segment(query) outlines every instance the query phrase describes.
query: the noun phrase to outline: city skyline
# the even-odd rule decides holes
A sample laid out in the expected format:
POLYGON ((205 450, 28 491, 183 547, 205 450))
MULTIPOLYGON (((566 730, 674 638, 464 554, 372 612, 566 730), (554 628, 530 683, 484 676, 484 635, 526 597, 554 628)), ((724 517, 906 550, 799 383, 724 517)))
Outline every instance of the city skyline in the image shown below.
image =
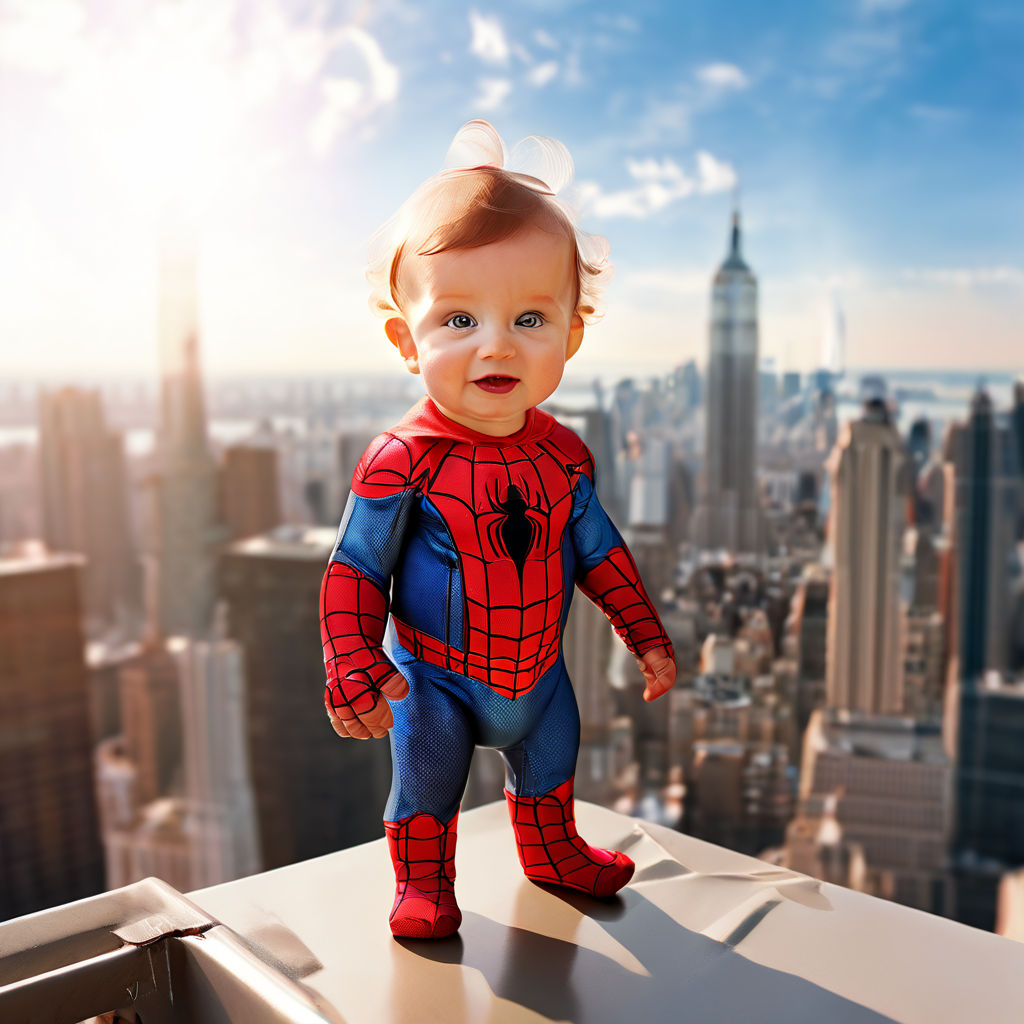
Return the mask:
MULTIPOLYGON (((565 656, 586 712, 580 795, 816 877, 998 931, 999 873, 965 874, 977 842, 996 843, 1006 872, 1020 862, 997 813, 984 812, 971 787, 983 780, 985 807, 1017 799, 1017 776, 1008 789, 990 775, 1003 750, 997 729, 955 761, 940 740, 957 722, 943 696, 964 679, 963 722, 1019 704, 1024 656, 1024 591, 1018 587, 1023 515, 1020 492, 1024 383, 1015 387, 1009 415, 1000 414, 1000 460, 964 462, 979 409, 992 435, 993 399, 979 386, 972 395, 970 425, 957 418, 933 453, 930 419, 913 419, 906 444, 919 477, 910 502, 895 403, 940 403, 929 387, 888 388, 884 375, 859 380, 865 416, 842 427, 832 373, 757 375, 756 279, 742 256, 738 216, 730 254, 716 275, 708 373, 691 364, 648 382, 618 381, 607 400, 595 385, 587 408, 556 407, 591 445, 651 593, 656 593, 683 678, 654 716, 643 709, 642 678, 595 608, 574 619, 565 656), (700 537, 701 451, 706 469, 738 446, 750 450, 709 494, 712 521, 745 518, 772 531, 745 551, 743 529, 717 540, 700 537), (948 590, 957 580, 964 595, 987 594, 988 628, 958 613, 948 590), (746 403, 753 415, 745 426, 733 416, 734 437, 714 426, 713 409, 746 403), (975 526, 991 492, 998 497, 998 524, 984 544, 975 526), (981 642, 992 627, 1009 641, 968 658, 965 636, 981 642), (946 840, 954 811, 965 828, 953 853, 946 840), (889 680, 857 670, 864 662, 888 667, 889 680), (740 493, 756 483, 756 511, 740 493)), ((159 417, 153 451, 133 454, 95 497, 114 506, 121 482, 130 482, 135 531, 142 539, 148 630, 137 609, 98 609, 92 620, 76 611, 78 633, 64 646, 77 673, 85 672, 107 886, 155 873, 183 890, 274 866, 359 840, 352 813, 334 813, 348 831, 334 840, 315 824, 338 790, 324 780, 354 767, 330 751, 317 694, 323 673, 313 632, 316 583, 353 463, 385 401, 402 402, 401 390, 359 388, 355 382, 272 383, 279 401, 301 400, 283 420, 250 421, 248 442, 225 450, 211 443, 205 407, 191 245, 170 237, 162 253, 159 417), (289 765, 299 788, 290 794, 255 774, 273 746, 315 755, 289 765), (271 849, 267 837, 303 832, 295 847, 271 849), (173 632, 212 637, 213 643, 159 639, 173 632), (261 520, 242 523, 238 509, 259 504, 261 520), (223 807, 237 808, 237 822, 225 833, 223 807)), ((0 573, 12 580, 8 601, 21 614, 31 610, 33 574, 70 556, 76 576, 96 556, 48 554, 32 524, 55 518, 55 537, 69 537, 97 502, 56 500, 111 461, 101 394, 68 388, 43 396, 39 439, 9 445, 8 494, 0 494, 0 573), (49 405, 93 411, 64 433, 96 435, 63 456, 47 425, 49 405), (53 454, 35 469, 35 444, 53 454)), ((500 792, 502 780, 484 762, 464 793, 464 810, 500 792)), ((261 395, 242 386, 232 398, 254 413, 261 395)), ((357 744, 337 753, 386 755, 384 747, 357 744)), ((84 542, 56 540, 76 552, 84 542)))
POLYGON ((476 115, 491 118, 510 145, 531 131, 560 138, 574 155, 582 224, 610 238, 617 276, 607 295, 607 317, 589 332, 571 375, 630 359, 652 373, 705 354, 710 276, 727 251, 729 209, 740 184, 747 248, 762 284, 762 353, 782 369, 810 370, 818 363, 835 294, 845 319, 847 365, 1013 368, 1024 285, 1018 250, 1024 212, 1013 167, 1023 78, 1011 63, 1024 23, 1012 6, 861 0, 811 12, 738 4, 723 12, 645 5, 626 14, 609 4, 526 6, 514 12, 446 4, 433 20, 398 2, 358 11, 354 6, 183 2, 134 12, 119 4, 25 3, 0 2, 0 120, 5 138, 0 215, 11 228, 0 264, 0 324, 7 374, 156 373, 158 227, 161 201, 174 187, 199 226, 201 347, 208 372, 403 372, 367 308, 362 269, 367 236, 441 160, 458 124, 476 115))

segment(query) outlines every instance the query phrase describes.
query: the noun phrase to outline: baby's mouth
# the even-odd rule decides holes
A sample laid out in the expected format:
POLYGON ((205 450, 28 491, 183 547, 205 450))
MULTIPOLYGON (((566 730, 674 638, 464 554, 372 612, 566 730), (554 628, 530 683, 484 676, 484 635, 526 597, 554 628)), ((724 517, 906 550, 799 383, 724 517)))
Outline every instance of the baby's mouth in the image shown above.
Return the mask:
POLYGON ((519 383, 519 379, 514 377, 497 375, 490 375, 478 379, 472 382, 477 386, 488 393, 499 394, 504 394, 509 392, 519 383))

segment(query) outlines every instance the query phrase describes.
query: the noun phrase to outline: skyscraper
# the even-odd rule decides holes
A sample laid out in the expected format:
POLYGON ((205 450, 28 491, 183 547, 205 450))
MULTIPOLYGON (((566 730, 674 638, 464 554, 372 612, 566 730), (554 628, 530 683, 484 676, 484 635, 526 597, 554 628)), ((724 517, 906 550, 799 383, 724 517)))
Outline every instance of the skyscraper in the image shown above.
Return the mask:
POLYGON ((223 555, 220 577, 221 594, 227 604, 229 635, 238 640, 244 653, 246 685, 245 709, 249 758, 258 818, 260 857, 266 870, 382 836, 381 812, 390 784, 390 752, 386 742, 341 740, 332 730, 321 702, 325 677, 316 611, 323 568, 336 540, 334 529, 288 526, 232 544, 223 555))
POLYGON ((204 636, 211 623, 215 596, 215 546, 221 534, 217 526, 217 468, 207 444, 206 422, 199 361, 196 259, 192 239, 184 227, 165 228, 160 256, 159 287, 159 331, 161 370, 160 425, 158 435, 158 473, 156 481, 156 561, 153 624, 160 635, 204 636))
POLYGON ((881 399, 867 401, 862 419, 846 423, 828 462, 832 497, 828 533, 834 562, 829 603, 826 679, 826 697, 828 707, 884 714, 899 713, 903 707, 900 630, 901 549, 909 480, 908 462, 903 443, 881 399))
POLYGON ((1013 405, 1011 413, 1012 428, 1015 440, 1017 459, 1017 471, 1019 476, 1024 478, 1024 380, 1019 380, 1014 384, 1013 397, 1013 405))
POLYGON ((694 516, 694 540, 699 546, 743 552, 758 552, 763 548, 764 532, 756 485, 758 398, 757 280, 742 257, 739 211, 734 213, 729 254, 715 275, 713 283, 706 399, 706 447, 699 503, 694 516))
POLYGON ((95 894, 103 888, 103 863, 93 790, 86 666, 79 594, 81 563, 80 557, 38 554, 35 558, 0 559, 0 920, 95 894))
POLYGON ((952 858, 956 888, 956 919, 976 927, 991 929, 994 925, 997 884, 1001 873, 1024 862, 1024 743, 1024 685, 1004 682, 993 677, 983 683, 965 679, 953 686, 957 710, 953 732, 956 748, 956 766, 954 800, 955 813, 952 858))
POLYGON ((44 538, 50 550, 84 554, 84 608, 91 631, 109 625, 138 604, 138 569, 130 525, 122 436, 107 428, 99 391, 64 387, 58 391, 42 392, 39 400, 39 445, 44 538))
POLYGON ((1018 483, 1012 431, 996 421, 991 400, 984 390, 979 389, 972 399, 968 423, 955 425, 948 434, 946 456, 951 468, 952 486, 946 486, 947 511, 946 522, 952 524, 955 568, 954 606, 951 617, 951 648, 958 658, 958 678, 973 684, 988 670, 1006 669, 1009 655, 1010 571, 1014 541, 1018 483))
POLYGON ((950 672, 950 704, 954 711, 947 722, 949 745, 957 755, 953 852, 957 920, 979 927, 992 928, 999 872, 1024 860, 1024 756, 1020 737, 1024 731, 1024 694, 1019 684, 1005 683, 1000 674, 1008 667, 1010 652, 1010 605, 1018 479, 1014 439, 1011 429, 997 421, 989 395, 980 388, 972 399, 968 423, 953 426, 947 438, 948 481, 946 522, 952 525, 954 577, 950 627, 954 660, 950 672))
POLYGON ((1019 485, 1017 527, 1016 533, 1018 540, 1024 539, 1024 380, 1019 380, 1014 384, 1013 403, 1010 416, 1011 430, 1013 435, 1016 452, 1016 466, 1019 485))

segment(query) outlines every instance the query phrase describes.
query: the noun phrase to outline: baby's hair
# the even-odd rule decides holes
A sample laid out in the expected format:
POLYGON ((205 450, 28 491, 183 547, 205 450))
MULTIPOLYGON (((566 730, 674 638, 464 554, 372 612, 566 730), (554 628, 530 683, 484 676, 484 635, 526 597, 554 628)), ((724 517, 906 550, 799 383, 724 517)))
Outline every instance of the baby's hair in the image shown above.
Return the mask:
MULTIPOLYGON (((493 128, 485 122, 473 121, 462 127, 449 151, 448 163, 468 157, 480 161, 473 166, 449 166, 423 183, 403 206, 371 239, 367 277, 373 288, 369 304, 377 315, 388 317, 400 314, 402 302, 401 265, 408 254, 429 255, 481 246, 507 239, 529 225, 570 241, 575 258, 578 285, 575 311, 588 323, 599 317, 598 297, 611 272, 606 239, 585 233, 576 228, 570 211, 540 177, 505 169, 505 148, 493 128)), ((564 146, 554 140, 532 137, 517 146, 513 160, 525 145, 532 148, 532 164, 543 163, 537 170, 557 188, 571 179, 572 163, 564 146)))

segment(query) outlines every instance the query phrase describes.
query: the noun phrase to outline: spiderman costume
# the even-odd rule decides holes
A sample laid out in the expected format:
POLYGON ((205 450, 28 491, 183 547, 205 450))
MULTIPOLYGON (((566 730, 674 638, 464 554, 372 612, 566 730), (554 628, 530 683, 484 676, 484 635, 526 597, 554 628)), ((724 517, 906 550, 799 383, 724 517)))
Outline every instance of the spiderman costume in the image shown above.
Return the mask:
POLYGON ((529 409, 523 429, 505 438, 481 434, 447 419, 427 397, 367 449, 358 465, 321 595, 321 622, 328 679, 325 701, 341 719, 350 721, 383 700, 380 688, 397 669, 409 683, 408 697, 392 703, 391 744, 394 774, 384 822, 398 882, 391 924, 395 934, 437 937, 455 931, 461 918, 453 895, 455 835, 458 809, 475 745, 498 748, 506 763, 506 794, 522 866, 528 877, 607 897, 631 877, 633 863, 621 854, 590 847, 575 833, 572 786, 581 729, 577 707, 561 654, 561 638, 575 584, 600 606, 634 655, 672 650, 623 540, 596 499, 591 454, 577 436, 542 411, 529 409))

